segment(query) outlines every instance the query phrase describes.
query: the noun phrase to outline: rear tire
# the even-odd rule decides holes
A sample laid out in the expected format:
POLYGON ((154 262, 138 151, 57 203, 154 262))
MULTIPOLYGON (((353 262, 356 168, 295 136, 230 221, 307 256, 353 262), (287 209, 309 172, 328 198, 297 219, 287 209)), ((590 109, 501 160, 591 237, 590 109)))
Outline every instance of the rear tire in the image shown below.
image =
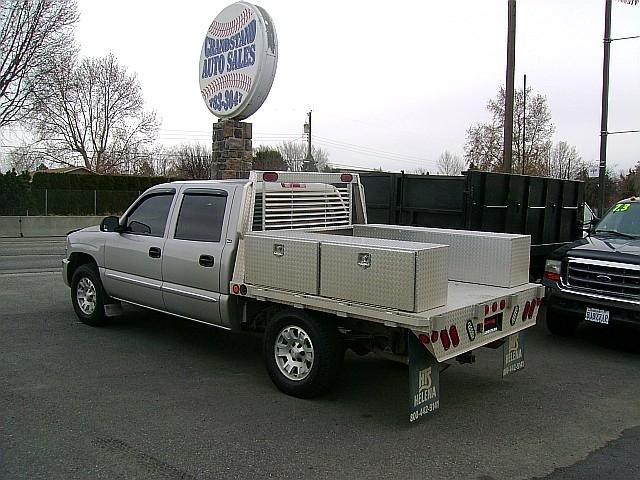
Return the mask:
POLYGON ((88 325, 97 327, 106 325, 109 319, 105 314, 104 307, 107 297, 104 291, 96 266, 92 264, 85 264, 78 267, 73 274, 71 284, 71 298, 74 310, 80 321, 88 325))
POLYGON ((288 310, 277 313, 266 326, 263 344, 263 354, 267 370, 271 379, 278 389, 289 395, 300 398, 311 398, 326 392, 335 384, 344 356, 344 350, 336 325, 329 319, 317 319, 303 311, 288 310))
POLYGON ((560 336, 571 336, 575 331, 580 321, 577 317, 571 315, 566 313, 562 313, 547 306, 546 319, 547 328, 552 334, 560 336))

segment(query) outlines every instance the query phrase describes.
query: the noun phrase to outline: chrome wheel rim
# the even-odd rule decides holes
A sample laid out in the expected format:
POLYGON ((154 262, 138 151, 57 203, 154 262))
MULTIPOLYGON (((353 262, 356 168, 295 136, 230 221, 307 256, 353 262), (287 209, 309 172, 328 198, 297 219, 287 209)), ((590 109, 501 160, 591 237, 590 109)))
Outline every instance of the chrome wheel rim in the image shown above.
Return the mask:
POLYGON ((280 372, 289 380, 298 381, 302 380, 308 376, 313 366, 314 360, 314 349, 310 337, 302 328, 291 325, 283 328, 276 338, 274 351, 276 363, 280 372))
POLYGON ((92 281, 86 277, 82 277, 78 283, 76 289, 76 295, 77 303, 81 311, 86 315, 90 315, 95 311, 97 302, 96 295, 96 288, 92 281))

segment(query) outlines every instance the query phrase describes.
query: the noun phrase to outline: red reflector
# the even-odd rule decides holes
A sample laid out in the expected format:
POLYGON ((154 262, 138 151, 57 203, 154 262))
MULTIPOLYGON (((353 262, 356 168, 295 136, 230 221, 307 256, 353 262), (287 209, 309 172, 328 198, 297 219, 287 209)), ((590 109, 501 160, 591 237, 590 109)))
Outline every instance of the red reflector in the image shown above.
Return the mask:
POLYGON ((560 274, 553 272, 549 272, 545 271, 544 274, 544 278, 552 281, 559 282, 560 280, 560 274))
POLYGON ((278 174, 275 172, 264 172, 263 175, 263 181, 268 182, 276 182, 278 179, 278 174))
POLYGON ((236 284, 235 283, 232 287, 232 291, 234 294, 238 294, 240 291, 240 286, 236 284))
POLYGON ((438 341, 439 336, 438 331, 433 331, 431 334, 431 342, 434 343, 438 341))
POLYGON ((353 175, 349 173, 342 173, 340 179, 341 177, 341 182, 347 183, 352 182, 353 178, 353 175))
POLYGON ((440 331, 440 336, 442 344, 444 349, 447 350, 449 349, 451 345, 451 341, 449 337, 449 335, 446 329, 444 329, 440 331))
POLYGON ((529 301, 527 301, 523 309, 522 318, 523 321, 527 319, 528 318, 529 310, 531 306, 529 301))
POLYGON ((490 309, 489 305, 485 305, 484 308, 485 315, 488 315, 490 310, 490 309))
POLYGON ((531 319, 532 319, 535 311, 536 305, 537 303, 535 299, 532 302, 531 307, 529 311, 528 318, 531 319))
POLYGON ((493 302, 492 307, 492 311, 495 312, 497 311, 498 307, 498 306, 497 302, 493 302))
POLYGON ((456 326, 452 325, 449 330, 451 341, 454 347, 457 347, 460 341, 456 326))
POLYGON ((506 306, 506 302, 504 299, 500 301, 500 309, 503 310, 506 306))
POLYGON ((424 334, 420 334, 418 337, 420 342, 424 344, 428 344, 430 340, 429 336, 424 334))

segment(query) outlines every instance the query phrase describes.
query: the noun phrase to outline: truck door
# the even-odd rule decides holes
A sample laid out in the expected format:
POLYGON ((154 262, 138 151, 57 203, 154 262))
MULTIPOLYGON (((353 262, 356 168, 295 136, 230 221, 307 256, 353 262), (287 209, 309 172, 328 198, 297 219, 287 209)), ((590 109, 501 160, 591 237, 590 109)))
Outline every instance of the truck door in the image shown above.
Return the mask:
POLYGON ((104 284, 107 291, 112 297, 149 307, 164 310, 164 304, 161 291, 162 277, 162 259, 167 221, 175 193, 175 189, 159 189, 149 193, 143 197, 128 211, 124 220, 127 230, 123 233, 108 233, 105 245, 105 265, 104 284))
POLYGON ((220 297, 220 263, 225 242, 228 223, 228 212, 230 208, 233 190, 218 186, 214 188, 187 188, 182 191, 177 205, 171 227, 165 246, 163 258, 163 284, 162 289, 166 310, 171 313, 212 324, 221 324, 219 303, 220 297))

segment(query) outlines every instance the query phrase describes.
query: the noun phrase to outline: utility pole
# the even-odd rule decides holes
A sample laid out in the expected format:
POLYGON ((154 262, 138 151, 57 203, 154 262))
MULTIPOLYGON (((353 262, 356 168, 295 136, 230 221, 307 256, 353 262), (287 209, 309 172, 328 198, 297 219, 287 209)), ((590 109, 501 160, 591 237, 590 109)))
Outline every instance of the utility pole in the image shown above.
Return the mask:
MULTIPOLYGON (((602 103, 601 115, 600 148, 599 181, 599 195, 598 216, 604 215, 605 203, 606 161, 607 147, 607 141, 608 135, 617 134, 636 133, 640 133, 640 130, 629 130, 613 132, 608 132, 608 105, 609 83, 610 47, 612 41, 635 39, 640 39, 640 35, 631 36, 616 38, 611 38, 611 24, 612 0, 606 0, 605 5, 605 20, 604 37, 603 41, 604 45, 603 66, 602 103)), ((622 3, 632 5, 636 5, 640 4, 640 0, 618 0, 622 3)))
POLYGON ((508 0, 508 28, 507 51, 506 85, 505 100, 504 140, 503 152, 504 172, 511 173, 512 169, 513 116, 514 94, 515 58, 516 9, 516 0, 508 0))
POLYGON ((611 33, 611 22, 612 0, 606 0, 605 11, 604 45, 603 66, 602 100, 601 113, 600 144, 599 181, 599 195, 598 214, 600 217, 604 214, 605 202, 606 161, 607 145, 608 111, 609 74, 611 33))
POLYGON ((526 145, 526 105, 527 89, 527 85, 526 74, 524 74, 523 87, 523 122, 522 145, 523 145, 522 152, 521 160, 522 166, 522 175, 526 174, 525 173, 526 145))
POLYGON ((302 171, 312 171, 316 170, 313 164, 314 160, 312 154, 312 147, 311 143, 312 133, 312 110, 307 113, 308 118, 308 122, 304 124, 304 133, 307 134, 307 155, 303 163, 302 171))

